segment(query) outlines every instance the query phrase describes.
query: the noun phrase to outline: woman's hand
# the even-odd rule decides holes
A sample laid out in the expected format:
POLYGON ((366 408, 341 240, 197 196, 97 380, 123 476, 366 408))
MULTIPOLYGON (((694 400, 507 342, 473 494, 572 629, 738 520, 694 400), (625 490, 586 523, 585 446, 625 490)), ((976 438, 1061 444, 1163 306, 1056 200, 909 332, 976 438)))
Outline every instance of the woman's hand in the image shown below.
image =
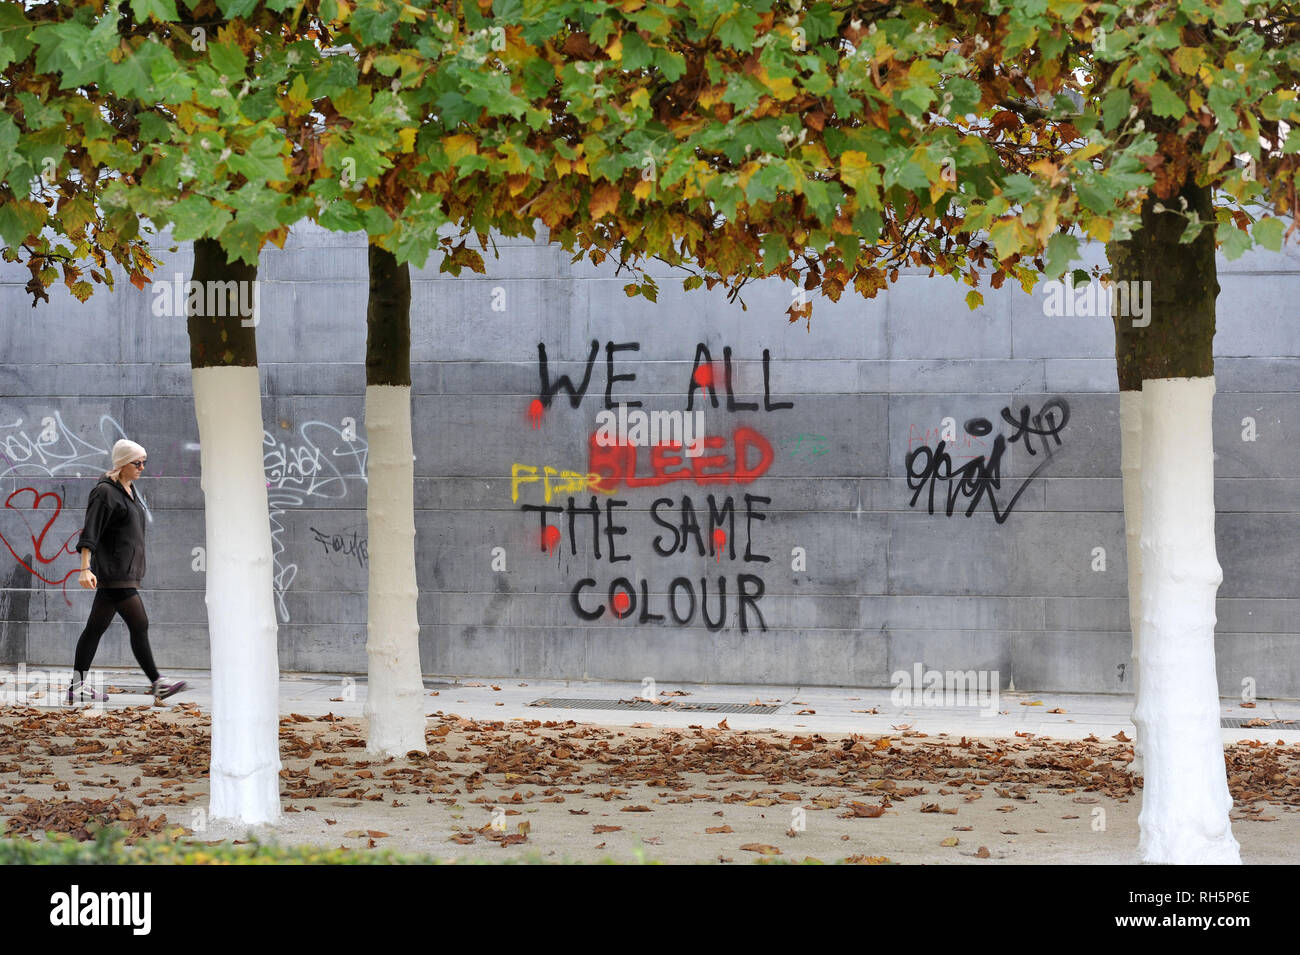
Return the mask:
POLYGON ((79 576, 79 581, 80 586, 86 589, 95 589, 97 586, 97 580, 91 569, 81 569, 79 576))

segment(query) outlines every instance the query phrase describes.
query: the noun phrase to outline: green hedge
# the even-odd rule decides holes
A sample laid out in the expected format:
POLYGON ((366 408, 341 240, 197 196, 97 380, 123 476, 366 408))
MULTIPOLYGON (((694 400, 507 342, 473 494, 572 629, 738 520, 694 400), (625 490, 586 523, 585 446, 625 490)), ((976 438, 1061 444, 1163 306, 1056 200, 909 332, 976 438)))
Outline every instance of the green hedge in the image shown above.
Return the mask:
MULTIPOLYGON (((121 865, 125 864, 228 865, 419 865, 444 864, 451 860, 384 849, 369 850, 277 845, 252 838, 247 845, 235 845, 228 841, 212 846, 174 841, 162 837, 137 841, 133 846, 126 843, 127 831, 116 827, 98 829, 93 840, 79 841, 64 834, 51 834, 39 841, 8 837, 0 838, 0 865, 121 865)), ((522 857, 500 859, 478 858, 457 860, 457 864, 567 864, 573 860, 543 859, 539 852, 522 857)), ((765 857, 744 860, 759 864, 801 864, 800 859, 765 857)), ((646 857, 644 848, 633 851, 636 864, 660 864, 646 857)), ((619 864, 606 856, 597 864, 619 864)))
POLYGON ((388 850, 355 850, 306 846, 284 846, 252 840, 246 846, 225 842, 214 846, 177 842, 162 838, 141 840, 133 845, 126 845, 126 831, 115 827, 99 829, 92 841, 78 841, 64 834, 53 834, 40 841, 0 837, 0 865, 117 865, 128 864, 237 865, 280 864, 347 865, 438 864, 441 860, 425 855, 404 854, 388 850))

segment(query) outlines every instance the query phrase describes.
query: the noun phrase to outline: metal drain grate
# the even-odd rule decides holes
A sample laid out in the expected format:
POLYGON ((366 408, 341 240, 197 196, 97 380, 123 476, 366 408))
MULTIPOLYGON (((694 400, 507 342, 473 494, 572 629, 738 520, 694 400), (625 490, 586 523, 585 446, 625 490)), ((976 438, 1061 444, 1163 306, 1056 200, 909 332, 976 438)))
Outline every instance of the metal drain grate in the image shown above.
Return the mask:
MULTIPOLYGON (((293 678, 298 681, 303 682, 335 684, 341 684, 343 677, 350 677, 356 685, 365 685, 369 682, 365 675, 340 674, 336 677, 316 677, 300 676, 293 678)), ((423 685, 426 689, 435 688, 452 688, 464 685, 443 680, 423 679, 423 685)))
POLYGON ((633 711, 701 712, 731 714, 770 714, 776 712, 783 704, 762 705, 758 704, 684 702, 672 701, 666 704, 658 704, 643 700, 626 701, 622 700, 549 698, 533 701, 529 706, 569 709, 587 709, 633 711))
POLYGON ((1300 731, 1300 720, 1264 719, 1253 717, 1242 718, 1238 717, 1221 718, 1221 728, 1273 730, 1283 730, 1300 731))

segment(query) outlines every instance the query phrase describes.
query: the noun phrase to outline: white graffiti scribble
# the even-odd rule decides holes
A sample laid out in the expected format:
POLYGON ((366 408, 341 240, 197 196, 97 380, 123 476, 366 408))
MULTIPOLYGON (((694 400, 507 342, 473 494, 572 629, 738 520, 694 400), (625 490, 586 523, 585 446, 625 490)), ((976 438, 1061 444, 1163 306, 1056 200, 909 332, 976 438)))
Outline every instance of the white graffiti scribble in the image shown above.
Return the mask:
MULTIPOLYGON (((109 468, 112 445, 126 436, 125 429, 111 415, 103 414, 99 420, 100 441, 87 440, 74 433, 64 422, 60 412, 55 411, 39 423, 37 436, 33 438, 23 427, 25 421, 20 417, 10 424, 0 424, 0 481, 11 480, 15 488, 19 478, 41 477, 47 479, 81 477, 98 477, 109 468)), ((153 519, 142 489, 139 495, 149 521, 153 519)))
POLYGON ((285 527, 279 518, 290 508, 316 501, 342 500, 347 496, 352 480, 367 483, 366 470, 367 442, 356 436, 348 437, 339 427, 324 421, 308 421, 299 426, 301 442, 292 446, 276 440, 269 432, 264 432, 264 465, 267 481, 274 567, 274 585, 279 613, 283 623, 291 620, 284 597, 296 576, 298 565, 283 559, 285 547, 281 537, 285 527))
MULTIPOLYGON (((268 430, 263 432, 264 462, 274 565, 273 584, 281 623, 291 620, 284 597, 296 576, 299 565, 286 559, 281 517, 292 508, 319 501, 339 501, 347 497, 352 481, 366 482, 367 442, 327 422, 310 420, 300 426, 294 443, 278 442, 268 430)), ((70 429, 57 411, 26 427, 22 417, 0 425, 0 502, 31 479, 98 478, 109 467, 112 445, 127 434, 125 428, 109 414, 100 415, 97 435, 82 437, 70 429)), ((162 453, 151 458, 150 477, 163 478, 162 453)), ((150 523, 154 519, 140 482, 135 487, 150 523)), ((198 442, 188 441, 173 444, 191 453, 199 450, 198 442)), ((79 513, 76 505, 69 507, 64 500, 64 511, 79 513)), ((194 480, 194 475, 175 474, 181 480, 194 480)))

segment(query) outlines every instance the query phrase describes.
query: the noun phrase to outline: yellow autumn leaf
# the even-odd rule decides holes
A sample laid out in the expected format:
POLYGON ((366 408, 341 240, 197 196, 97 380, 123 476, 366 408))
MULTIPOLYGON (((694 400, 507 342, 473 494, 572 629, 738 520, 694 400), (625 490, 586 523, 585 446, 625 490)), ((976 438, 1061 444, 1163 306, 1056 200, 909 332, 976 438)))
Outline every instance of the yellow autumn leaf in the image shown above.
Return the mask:
POLYGON ((594 188, 589 206, 589 211, 593 220, 598 219, 609 213, 614 211, 617 207, 620 196, 620 190, 614 184, 604 183, 594 188))
POLYGON ((1186 46, 1178 48, 1173 55, 1174 64, 1183 75, 1194 75, 1205 58, 1205 54, 1203 50, 1197 47, 1186 46))
POLYGON ((472 155, 477 155, 477 141, 473 136, 465 134, 456 134, 446 137, 442 140, 444 148, 449 160, 454 163, 465 156, 472 155))
POLYGON ((1091 220, 1085 227, 1088 234, 1097 241, 1103 243, 1109 242, 1113 225, 1112 221, 1108 218, 1103 218, 1099 217, 1091 220))
POLYGON ((605 47, 605 51, 611 60, 617 61, 621 60, 622 54, 622 50, 621 37, 616 37, 605 47))
POLYGON ((404 128, 399 131, 399 138, 401 146, 400 152, 404 153, 412 152, 417 132, 416 128, 404 128))
POLYGON ((780 77, 778 78, 769 78, 767 85, 772 95, 779 100, 787 100, 792 98, 797 94, 792 77, 780 77))
POLYGON ((870 161, 864 152, 853 150, 847 150, 840 155, 840 174, 842 181, 856 192, 870 191, 881 182, 879 169, 870 161))
POLYGON ((639 200, 644 200, 650 195, 653 189, 653 180, 643 179, 639 179, 633 190, 634 197, 639 200))

